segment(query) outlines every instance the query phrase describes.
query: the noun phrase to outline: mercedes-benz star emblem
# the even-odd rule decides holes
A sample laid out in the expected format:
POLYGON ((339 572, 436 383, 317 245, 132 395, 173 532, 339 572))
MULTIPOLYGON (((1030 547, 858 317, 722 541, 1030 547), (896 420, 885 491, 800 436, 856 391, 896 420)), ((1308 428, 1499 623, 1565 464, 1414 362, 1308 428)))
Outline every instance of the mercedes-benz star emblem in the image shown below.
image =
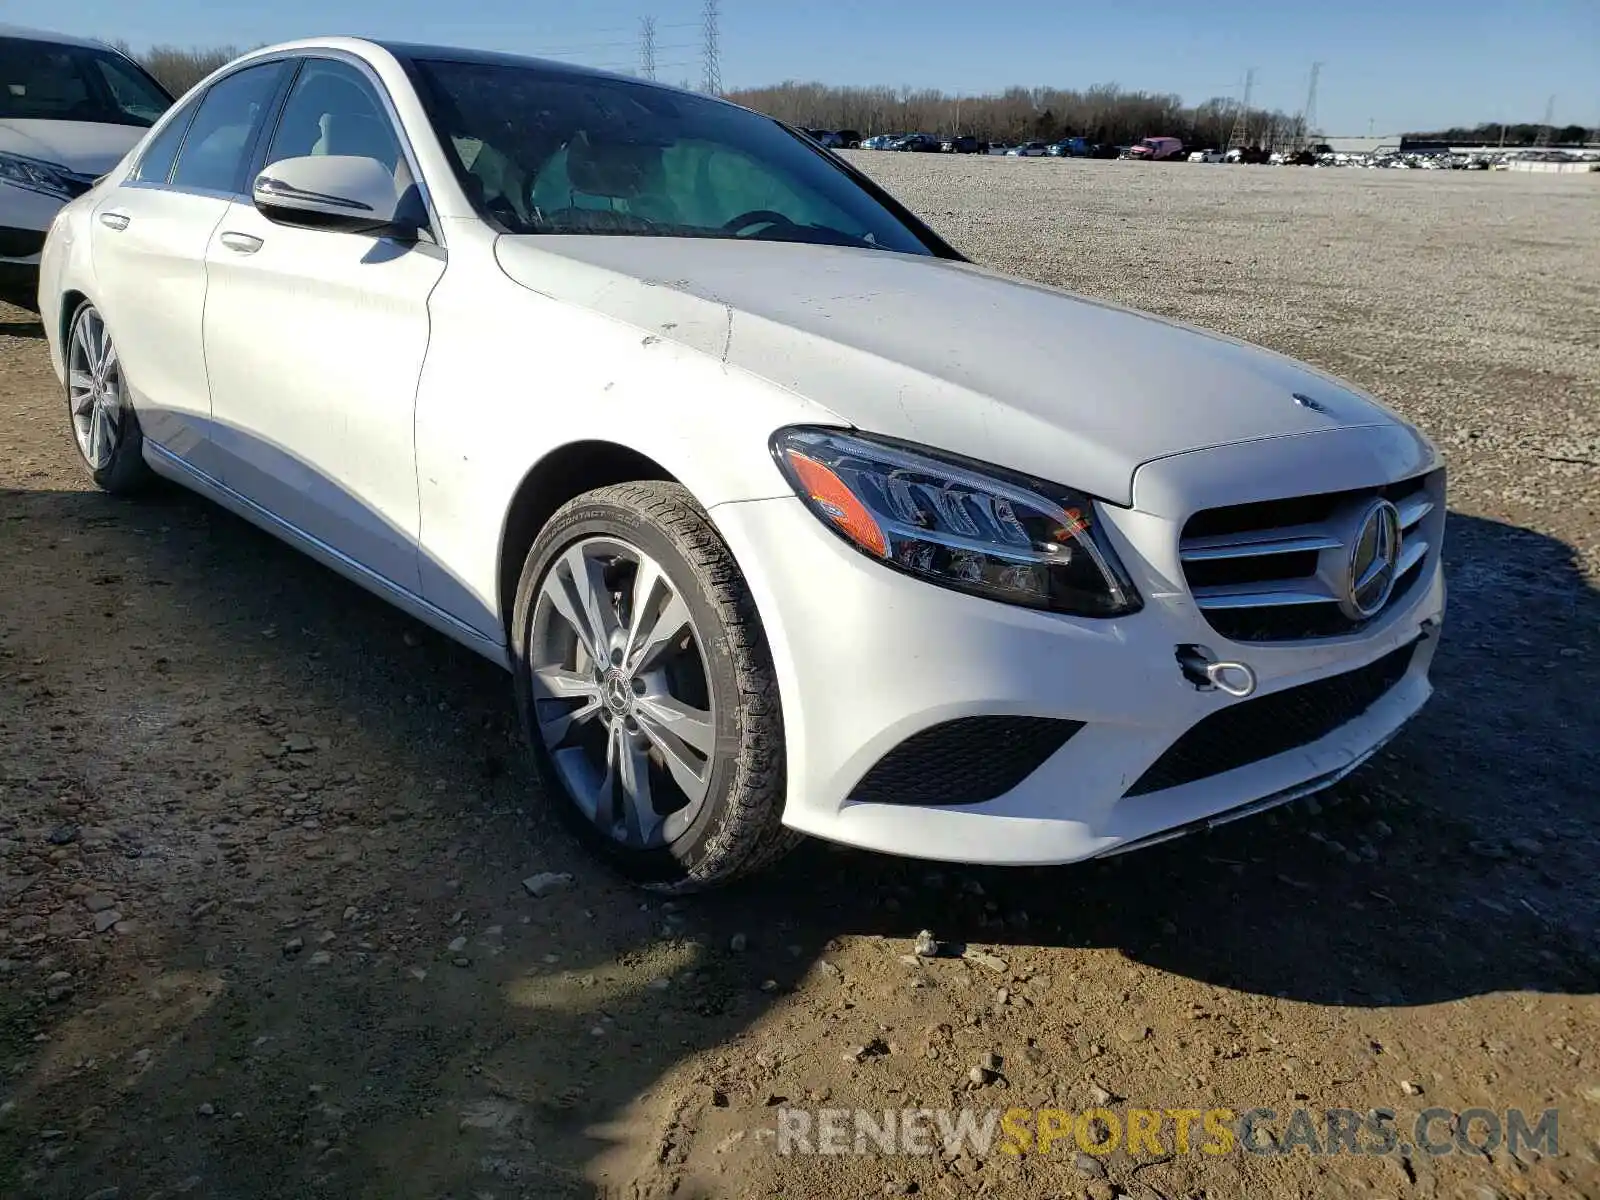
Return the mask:
POLYGON ((1296 404, 1304 408, 1320 413, 1325 413, 1329 411, 1325 404, 1303 393, 1294 392, 1292 397, 1296 404))
POLYGON ((628 710, 632 699, 628 682, 620 672, 614 670, 607 673, 603 686, 604 700, 614 713, 623 714, 628 710))
POLYGON ((1399 513, 1395 505, 1385 499, 1377 499, 1361 515, 1349 554, 1345 594, 1340 601, 1341 608, 1352 620, 1366 620, 1382 610, 1387 603, 1394 587, 1401 551, 1402 531, 1399 513))

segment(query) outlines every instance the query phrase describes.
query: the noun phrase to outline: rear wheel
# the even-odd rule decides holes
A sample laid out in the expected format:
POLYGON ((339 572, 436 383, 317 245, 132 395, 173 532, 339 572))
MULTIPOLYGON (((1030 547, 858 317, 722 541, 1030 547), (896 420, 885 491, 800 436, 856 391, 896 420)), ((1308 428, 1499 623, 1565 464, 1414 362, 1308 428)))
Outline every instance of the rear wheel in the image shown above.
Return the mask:
POLYGON ((512 632, 519 710, 545 790, 564 821, 585 844, 629 878, 663 892, 700 890, 761 869, 799 840, 781 825, 784 773, 781 707, 765 638, 743 577, 705 514, 681 485, 642 481, 597 489, 565 505, 547 524, 528 555, 519 585, 512 632))
POLYGON ((113 494, 127 494, 148 483, 152 475, 142 456, 142 432, 128 397, 118 354, 97 308, 85 301, 74 314, 66 347, 66 394, 71 429, 80 457, 97 486, 113 494))

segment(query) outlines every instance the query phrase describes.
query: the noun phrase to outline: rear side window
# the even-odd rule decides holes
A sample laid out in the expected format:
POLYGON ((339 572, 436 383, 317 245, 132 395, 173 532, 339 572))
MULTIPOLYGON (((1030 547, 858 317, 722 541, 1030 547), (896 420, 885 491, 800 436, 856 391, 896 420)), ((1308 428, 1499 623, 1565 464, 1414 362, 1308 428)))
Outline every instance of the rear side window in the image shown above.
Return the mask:
POLYGON ((172 119, 148 144, 143 151, 137 166, 130 176, 132 180, 144 182, 163 183, 168 179, 187 130, 194 116, 195 105, 192 101, 172 119))
POLYGON ((285 67, 280 61, 242 69, 209 87, 195 116, 171 176, 173 185, 190 188, 235 192, 242 190, 246 163, 256 135, 278 87, 285 67))

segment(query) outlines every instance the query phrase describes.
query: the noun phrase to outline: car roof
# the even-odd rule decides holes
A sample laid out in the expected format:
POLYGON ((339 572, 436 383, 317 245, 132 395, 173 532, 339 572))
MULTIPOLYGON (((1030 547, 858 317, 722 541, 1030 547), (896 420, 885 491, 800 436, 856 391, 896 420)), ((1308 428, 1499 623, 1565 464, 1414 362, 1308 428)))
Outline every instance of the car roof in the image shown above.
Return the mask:
POLYGON ((0 37, 20 40, 35 41, 103 50, 111 48, 101 41, 43 30, 0 23, 0 37))
POLYGON ((375 49, 385 52, 404 66, 416 60, 536 68, 547 74, 577 79, 587 78, 620 81, 671 93, 688 94, 733 107, 740 107, 731 101, 667 84, 569 62, 496 51, 350 36, 324 36, 301 39, 262 47, 240 58, 247 58, 330 49, 363 54, 375 49))

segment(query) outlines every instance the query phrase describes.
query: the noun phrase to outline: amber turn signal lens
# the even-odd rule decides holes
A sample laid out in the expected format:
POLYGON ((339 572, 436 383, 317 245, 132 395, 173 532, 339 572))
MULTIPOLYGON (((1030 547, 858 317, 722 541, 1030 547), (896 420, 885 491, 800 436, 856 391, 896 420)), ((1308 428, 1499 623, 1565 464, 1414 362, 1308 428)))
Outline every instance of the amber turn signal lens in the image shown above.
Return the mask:
POLYGON ((833 523, 853 541, 868 552, 880 558, 888 558, 888 544, 884 533, 867 509, 833 471, 819 462, 793 449, 784 451, 791 467, 810 498, 833 523))

